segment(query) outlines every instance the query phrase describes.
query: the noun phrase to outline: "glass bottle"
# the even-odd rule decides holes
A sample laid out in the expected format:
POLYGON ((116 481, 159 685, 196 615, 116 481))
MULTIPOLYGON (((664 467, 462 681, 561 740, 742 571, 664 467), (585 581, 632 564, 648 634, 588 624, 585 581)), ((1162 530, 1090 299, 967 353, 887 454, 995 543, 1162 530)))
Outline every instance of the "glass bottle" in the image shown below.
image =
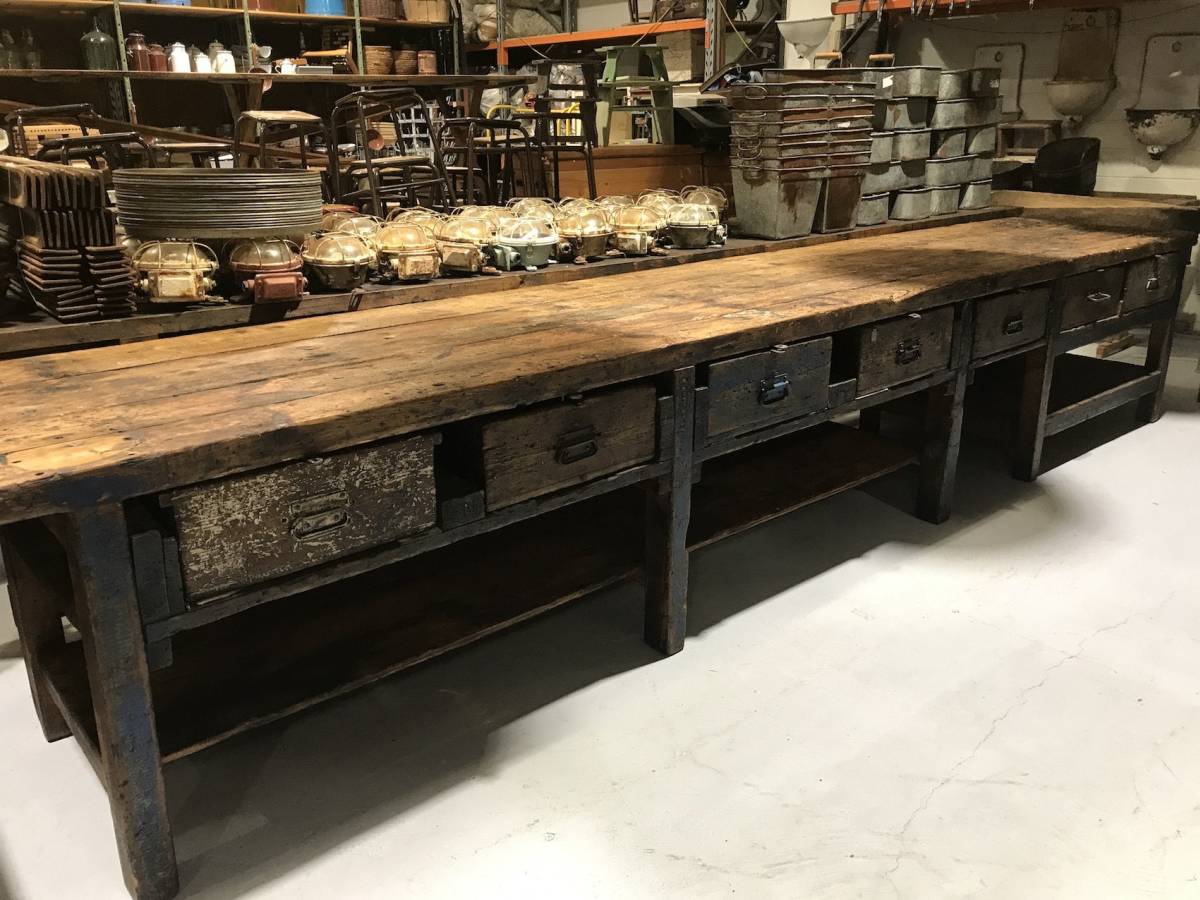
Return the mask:
POLYGON ((27 28, 23 31, 22 38, 23 38, 21 50, 23 57, 23 67, 29 69, 40 69, 42 66, 42 54, 40 49, 36 46, 33 33, 31 29, 27 28))
POLYGON ((126 36, 125 45, 126 58, 128 69, 132 71, 150 71, 149 49, 145 41, 144 35, 138 32, 131 32, 126 36))
POLYGON ((115 39, 101 29, 98 16, 93 22, 93 30, 84 34, 80 39, 80 43, 86 67, 92 70, 115 70, 120 68, 115 39))
POLYGON ((6 29, 0 31, 0 69, 16 69, 21 67, 20 56, 10 31, 6 29))

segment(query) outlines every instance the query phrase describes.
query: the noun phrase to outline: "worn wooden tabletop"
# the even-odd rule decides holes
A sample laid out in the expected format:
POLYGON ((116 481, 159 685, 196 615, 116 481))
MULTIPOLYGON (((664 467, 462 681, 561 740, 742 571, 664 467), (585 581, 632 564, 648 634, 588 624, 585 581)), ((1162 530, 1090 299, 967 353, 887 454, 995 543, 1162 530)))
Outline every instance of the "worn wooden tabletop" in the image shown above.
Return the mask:
POLYGON ((680 267, 175 338, 0 362, 0 521, 13 521, 186 484, 596 387, 1091 268, 1126 257, 1189 244, 1191 236, 1095 232, 1047 222, 1005 219, 694 264, 680 267))

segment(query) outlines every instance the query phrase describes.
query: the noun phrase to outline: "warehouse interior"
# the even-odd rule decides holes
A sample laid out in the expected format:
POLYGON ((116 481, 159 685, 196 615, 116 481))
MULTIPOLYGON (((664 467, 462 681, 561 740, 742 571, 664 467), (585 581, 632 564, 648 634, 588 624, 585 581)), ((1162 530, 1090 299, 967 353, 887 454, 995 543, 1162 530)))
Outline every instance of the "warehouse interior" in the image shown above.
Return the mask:
POLYGON ((0 900, 230 898, 858 898, 1042 900, 1200 897, 1199 638, 1192 559, 1200 434, 1200 38, 1195 0, 702 0, 0 0, 0 900))

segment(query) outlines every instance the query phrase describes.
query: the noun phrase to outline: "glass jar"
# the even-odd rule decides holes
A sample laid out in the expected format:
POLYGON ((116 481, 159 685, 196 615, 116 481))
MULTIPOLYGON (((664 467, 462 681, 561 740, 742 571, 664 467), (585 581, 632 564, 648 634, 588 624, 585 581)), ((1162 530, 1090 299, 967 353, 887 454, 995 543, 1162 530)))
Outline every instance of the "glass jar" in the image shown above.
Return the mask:
POLYGON ((166 52, 163 46, 157 43, 152 43, 148 45, 148 59, 150 71, 161 72, 166 72, 168 69, 168 65, 166 52))
POLYGON ((20 49, 23 67, 27 69, 33 70, 42 68, 42 54, 40 49, 36 46, 32 30, 27 28, 23 31, 22 38, 22 45, 20 49))
POLYGON ((101 29, 98 17, 93 22, 92 31, 85 33, 80 40, 80 44, 86 68, 90 70, 115 70, 120 68, 115 39, 101 29))
POLYGON ((131 32, 126 36, 125 43, 126 62, 129 70, 134 71, 150 71, 149 48, 146 43, 144 35, 138 32, 131 32))

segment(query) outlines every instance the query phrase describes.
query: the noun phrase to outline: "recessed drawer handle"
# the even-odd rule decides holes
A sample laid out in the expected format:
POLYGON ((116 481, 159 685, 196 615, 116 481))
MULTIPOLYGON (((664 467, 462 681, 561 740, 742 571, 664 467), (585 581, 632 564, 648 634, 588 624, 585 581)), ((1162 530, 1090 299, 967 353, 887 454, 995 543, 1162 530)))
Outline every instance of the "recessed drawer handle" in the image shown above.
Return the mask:
POLYGON ((1008 335, 1013 335, 1021 333, 1024 327, 1023 314, 1016 314, 1005 319, 1003 323, 1003 334, 1008 335))
POLYGON ((895 354, 895 360, 898 365, 908 365, 915 362, 921 358, 922 352, 920 338, 912 338, 910 339, 902 340, 897 343, 895 354))
POLYGON ((1106 292, 1098 291, 1087 295, 1086 299, 1095 303, 1106 303, 1112 300, 1112 295, 1106 292))
POLYGON ((563 435, 559 440, 555 452, 555 460, 558 464, 567 465, 575 463, 591 457, 598 453, 598 446, 597 435, 594 428, 590 427, 563 435))
POLYGON ((1146 283, 1145 290, 1148 292, 1157 292, 1161 286, 1159 275, 1155 274, 1149 277, 1146 283))
POLYGON ((785 400, 790 394, 790 380, 786 373, 763 379, 760 383, 758 399, 761 405, 770 405, 785 400))

